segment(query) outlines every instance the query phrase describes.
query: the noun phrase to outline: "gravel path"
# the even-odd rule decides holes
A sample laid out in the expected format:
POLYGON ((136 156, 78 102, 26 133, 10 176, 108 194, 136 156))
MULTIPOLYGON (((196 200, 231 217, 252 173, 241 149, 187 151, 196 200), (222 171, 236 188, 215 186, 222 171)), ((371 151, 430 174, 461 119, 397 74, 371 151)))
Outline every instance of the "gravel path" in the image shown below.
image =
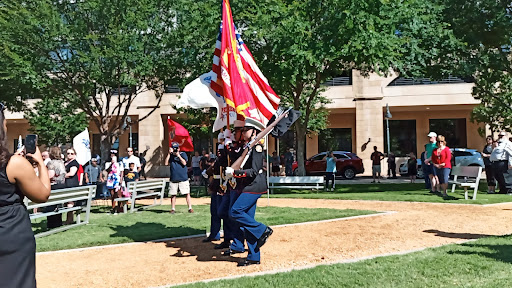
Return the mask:
MULTIPOLYGON (((262 249, 262 264, 241 268, 235 267, 240 257, 225 257, 220 255, 220 250, 213 250, 213 244, 201 242, 202 238, 181 239, 157 243, 143 243, 63 252, 41 253, 37 254, 37 275, 38 287, 153 287, 261 272, 268 272, 347 261, 391 253, 397 253, 454 243, 458 243, 491 235, 502 235, 512 233, 512 203, 485 206, 430 203, 296 199, 270 199, 270 205, 281 207, 316 208, 353 209, 397 212, 377 216, 291 226, 277 227, 267 243, 262 249)), ((194 199, 195 204, 207 204, 208 199, 194 199)), ((267 206, 268 199, 260 199, 259 206, 267 206)))

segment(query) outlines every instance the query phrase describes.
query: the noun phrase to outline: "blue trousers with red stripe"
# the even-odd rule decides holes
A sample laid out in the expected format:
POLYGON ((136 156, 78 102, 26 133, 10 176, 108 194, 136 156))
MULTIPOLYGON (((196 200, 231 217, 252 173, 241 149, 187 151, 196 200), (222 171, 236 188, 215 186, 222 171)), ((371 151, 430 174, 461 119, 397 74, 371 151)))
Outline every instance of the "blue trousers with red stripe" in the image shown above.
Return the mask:
POLYGON ((247 243, 248 251, 247 260, 260 261, 260 250, 256 248, 258 239, 262 236, 267 226, 255 220, 255 215, 257 200, 263 195, 259 193, 254 193, 244 192, 237 198, 231 209, 230 215, 240 226, 241 230, 247 243))

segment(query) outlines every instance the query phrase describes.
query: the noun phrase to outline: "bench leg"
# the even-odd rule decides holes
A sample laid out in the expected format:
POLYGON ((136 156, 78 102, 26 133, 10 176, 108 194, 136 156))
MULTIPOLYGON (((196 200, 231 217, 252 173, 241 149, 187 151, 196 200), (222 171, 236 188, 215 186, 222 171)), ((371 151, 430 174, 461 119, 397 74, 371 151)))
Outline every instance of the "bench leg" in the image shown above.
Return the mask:
POLYGON ((454 193, 455 192, 456 184, 452 184, 451 193, 454 193))
POLYGON ((468 192, 467 187, 464 187, 465 195, 465 200, 468 200, 468 192))
POLYGON ((477 185, 474 190, 473 196, 473 200, 476 200, 477 193, 478 187, 478 185, 477 185))
POLYGON ((127 209, 128 203, 127 201, 123 206, 123 213, 127 213, 127 209))
POLYGON ((82 213, 77 213, 76 219, 76 223, 79 224, 81 221, 80 214, 82 213))

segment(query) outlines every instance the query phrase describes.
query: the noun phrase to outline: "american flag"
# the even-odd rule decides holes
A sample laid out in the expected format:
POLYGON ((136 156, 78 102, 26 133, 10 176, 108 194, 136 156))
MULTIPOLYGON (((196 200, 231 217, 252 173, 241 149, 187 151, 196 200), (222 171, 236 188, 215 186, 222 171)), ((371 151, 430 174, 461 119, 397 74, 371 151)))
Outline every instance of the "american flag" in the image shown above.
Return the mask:
POLYGON ((228 106, 236 110, 236 113, 242 115, 246 120, 246 122, 251 122, 261 128, 265 128, 269 120, 275 113, 280 102, 280 98, 269 85, 268 81, 257 66, 249 50, 243 41, 233 22, 230 5, 228 0, 223 0, 223 17, 219 35, 218 34, 214 55, 212 71, 217 77, 212 77, 210 85, 212 89, 218 94, 223 96, 228 106))

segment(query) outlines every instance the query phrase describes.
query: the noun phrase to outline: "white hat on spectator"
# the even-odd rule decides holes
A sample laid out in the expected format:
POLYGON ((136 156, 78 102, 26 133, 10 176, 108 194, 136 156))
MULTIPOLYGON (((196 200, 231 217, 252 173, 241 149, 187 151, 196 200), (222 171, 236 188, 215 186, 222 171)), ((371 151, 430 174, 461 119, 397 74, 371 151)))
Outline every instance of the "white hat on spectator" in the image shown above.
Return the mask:
POLYGON ((222 132, 221 131, 218 135, 218 140, 221 141, 223 139, 225 139, 224 133, 222 132))
POLYGON ((437 137, 437 134, 435 132, 431 132, 426 136, 431 137, 437 137))

